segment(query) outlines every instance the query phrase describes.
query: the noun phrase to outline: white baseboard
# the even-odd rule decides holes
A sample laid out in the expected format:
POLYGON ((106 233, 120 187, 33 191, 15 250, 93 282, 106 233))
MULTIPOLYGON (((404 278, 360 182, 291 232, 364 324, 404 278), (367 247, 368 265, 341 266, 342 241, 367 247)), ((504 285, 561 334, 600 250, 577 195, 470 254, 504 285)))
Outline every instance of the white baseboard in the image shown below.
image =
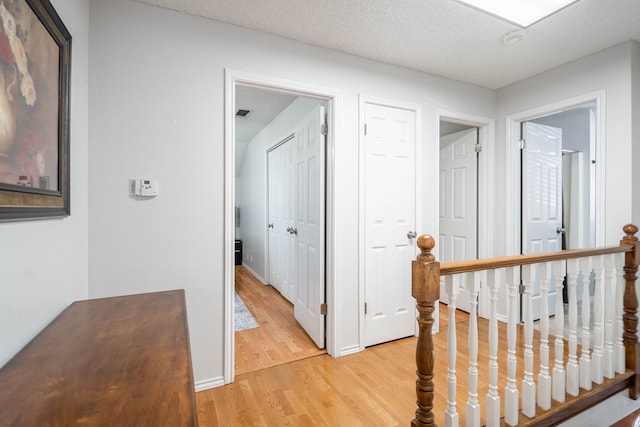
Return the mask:
POLYGON ((244 263, 243 264, 242 266, 247 270, 254 276, 262 283, 266 285, 267 283, 265 279, 251 268, 250 266, 244 263))
POLYGON ((361 351, 361 349, 359 345, 355 345, 353 346, 347 347, 340 349, 339 354, 335 357, 339 357, 357 353, 361 351))
POLYGON ((213 378, 196 382, 195 385, 195 391, 198 392, 213 388, 219 387, 225 385, 224 378, 222 377, 216 377, 218 378, 213 378))

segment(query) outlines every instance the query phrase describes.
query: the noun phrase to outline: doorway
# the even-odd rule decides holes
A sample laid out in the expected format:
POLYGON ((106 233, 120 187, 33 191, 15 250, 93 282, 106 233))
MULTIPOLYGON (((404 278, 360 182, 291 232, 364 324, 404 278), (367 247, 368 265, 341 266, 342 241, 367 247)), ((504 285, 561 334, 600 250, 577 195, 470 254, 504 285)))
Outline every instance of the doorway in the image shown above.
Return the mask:
MULTIPOLYGON (((478 258, 478 167, 481 148, 478 128, 463 124, 441 121, 440 127, 439 222, 439 259, 441 263, 472 260, 478 258)), ((457 275, 450 278, 443 278, 441 285, 441 302, 448 304, 451 302, 445 284, 445 280, 453 280, 451 292, 455 292, 455 307, 466 312, 471 312, 471 304, 469 300, 469 293, 465 291, 466 284, 461 282, 462 277, 457 275)))
MULTIPOLYGON (((451 189, 450 194, 445 190, 446 180, 439 178, 438 229, 438 238, 436 243, 437 259, 442 260, 443 255, 449 262, 456 243, 447 245, 447 240, 465 241, 464 245, 457 244, 458 260, 493 257, 494 251, 494 228, 493 219, 494 206, 491 192, 493 187, 495 121, 488 118, 443 110, 437 113, 437 140, 443 139, 439 149, 441 161, 447 153, 445 147, 449 146, 449 150, 455 150, 451 142, 464 136, 466 143, 459 142, 455 149, 457 153, 449 152, 449 157, 467 158, 467 164, 461 163, 466 172, 457 171, 459 187, 457 209, 459 218, 466 217, 469 221, 443 221, 447 215, 446 205, 450 205, 449 216, 453 215, 453 204, 455 200, 452 193, 454 180, 450 179, 451 189), (471 188, 473 193, 464 195, 465 187, 471 188), (459 223, 464 223, 464 234, 460 232, 459 223), (447 246, 452 250, 447 252, 447 246)), ((489 296, 485 286, 480 286, 477 309, 478 315, 485 318, 489 317, 489 296)), ((459 287, 457 308, 469 310, 469 299, 462 283, 458 283, 459 287)), ((459 166, 453 161, 441 168, 439 177, 449 172, 450 177, 459 166)), ((447 295, 441 283, 441 302, 448 303, 447 295)))
MULTIPOLYGON (((522 141, 523 123, 545 130, 540 132, 557 139, 560 128, 562 139, 559 162, 557 150, 553 164, 559 164, 560 186, 556 186, 562 196, 554 204, 559 204, 562 212, 558 214, 560 226, 556 225, 553 230, 558 249, 590 246, 604 244, 604 162, 598 162, 603 158, 604 118, 603 109, 605 93, 599 91, 512 115, 507 117, 507 136, 506 153, 510 170, 506 184, 507 213, 505 219, 509 254, 513 255, 536 249, 527 247, 527 229, 523 232, 531 212, 539 211, 542 193, 538 185, 531 185, 531 198, 527 194, 529 183, 523 183, 523 160, 522 149, 527 143, 522 141), (568 225, 573 231, 573 238, 568 239, 568 225), (581 123, 581 132, 575 131, 575 123, 581 123), (580 140, 579 149, 574 140, 580 140), (582 238, 574 237, 581 232, 582 238)), ((499 311, 506 313, 505 294, 501 288, 499 311)), ((543 143, 548 148, 559 143, 543 143)), ((545 210, 551 205, 547 202, 545 210)), ((549 239, 552 233, 549 227, 549 239)))
MULTIPOLYGON (((241 208, 236 216, 236 188, 239 178, 236 174, 236 153, 242 149, 236 143, 235 115, 238 108, 236 104, 237 88, 245 88, 293 96, 296 100, 302 98, 315 104, 324 103, 328 120, 326 143, 326 150, 332 150, 334 139, 335 110, 334 105, 337 95, 325 89, 257 75, 226 70, 225 80, 225 222, 224 323, 224 384, 233 383, 235 358, 234 307, 235 281, 235 264, 234 247, 236 235, 236 217, 240 217, 240 224, 250 223, 259 227, 258 237, 242 234, 243 260, 250 260, 247 264, 254 274, 263 284, 268 282, 268 216, 266 212, 268 187, 267 182, 267 149, 283 138, 286 134, 272 135, 264 134, 260 136, 269 140, 262 151, 262 160, 257 163, 254 172, 262 174, 262 181, 256 184, 256 193, 250 198, 252 203, 241 208), (252 215, 256 215, 255 220, 250 219, 252 215)), ((326 299, 329 303, 335 294, 332 278, 333 264, 332 260, 333 224, 333 165, 330 158, 325 165, 326 177, 326 185, 323 192, 326 196, 326 202, 323 210, 326 214, 324 239, 322 243, 327 247, 321 251, 326 254, 326 261, 321 268, 327 273, 326 288, 326 299)), ((326 341, 329 354, 335 354, 333 329, 335 313, 330 312, 326 317, 326 323, 329 327, 326 333, 326 341)), ((325 323, 324 314, 321 321, 325 323)))

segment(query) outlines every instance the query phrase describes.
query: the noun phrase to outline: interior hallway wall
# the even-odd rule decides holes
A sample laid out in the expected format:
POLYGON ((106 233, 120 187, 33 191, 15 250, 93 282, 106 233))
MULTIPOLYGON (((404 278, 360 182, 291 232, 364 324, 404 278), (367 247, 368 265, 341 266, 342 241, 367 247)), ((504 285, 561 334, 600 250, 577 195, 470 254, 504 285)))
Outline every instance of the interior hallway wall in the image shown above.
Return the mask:
POLYGON ((90 90, 90 255, 89 259, 90 297, 97 297, 185 287, 186 291, 195 380, 202 387, 220 384, 223 373, 223 321, 224 69, 230 69, 329 88, 338 93, 336 143, 333 155, 335 168, 335 262, 333 274, 337 295, 335 340, 338 356, 359 349, 358 260, 359 94, 422 105, 421 177, 424 184, 421 231, 433 233, 438 227, 434 202, 437 174, 436 107, 486 117, 495 117, 495 91, 396 67, 318 47, 156 7, 130 0, 91 1, 90 90), (133 200, 127 193, 128 178, 150 177, 160 181, 160 195, 150 200, 133 200))

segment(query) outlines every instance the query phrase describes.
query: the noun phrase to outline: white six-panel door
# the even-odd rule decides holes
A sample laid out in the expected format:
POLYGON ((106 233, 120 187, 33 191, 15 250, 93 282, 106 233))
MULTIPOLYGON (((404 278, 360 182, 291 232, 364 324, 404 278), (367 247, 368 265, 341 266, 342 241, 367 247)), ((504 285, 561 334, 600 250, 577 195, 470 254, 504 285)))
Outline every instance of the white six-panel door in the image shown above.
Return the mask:
POLYGON ((416 231, 415 179, 416 143, 416 112, 412 111, 369 103, 365 103, 365 113, 366 131, 364 143, 364 204, 365 232, 364 276, 366 309, 365 322, 365 345, 369 346, 415 334, 415 302, 411 295, 411 261, 416 255, 415 239, 407 234, 416 231))
MULTIPOLYGON (((440 263, 477 259, 477 154, 475 148, 478 141, 477 127, 441 137, 440 146, 439 213, 439 225, 440 233, 437 243, 440 263)), ((469 312, 470 308, 468 295, 467 291, 460 291, 456 303, 457 308, 469 312)), ((448 304, 448 298, 444 288, 444 284, 441 284, 441 300, 448 304)), ((455 276, 452 280, 460 280, 462 277, 455 276)))
POLYGON ((325 139, 322 129, 325 119, 324 107, 318 106, 307 115, 297 126, 295 137, 297 187, 295 205, 295 216, 294 233, 296 244, 295 262, 296 268, 296 296, 294 302, 294 316, 319 348, 324 348, 325 336, 325 319, 320 307, 325 301, 325 224, 324 217, 325 195, 325 139))
MULTIPOLYGON (((522 229, 523 253, 530 254, 545 252, 558 251, 562 249, 560 232, 562 224, 562 129, 530 122, 523 122, 523 137, 525 141, 522 160, 522 207, 523 225, 522 229)), ((533 319, 539 318, 540 304, 540 292, 539 283, 535 282, 533 292, 533 319)), ((549 312, 551 316, 555 313, 555 284, 552 284, 549 294, 549 312)))

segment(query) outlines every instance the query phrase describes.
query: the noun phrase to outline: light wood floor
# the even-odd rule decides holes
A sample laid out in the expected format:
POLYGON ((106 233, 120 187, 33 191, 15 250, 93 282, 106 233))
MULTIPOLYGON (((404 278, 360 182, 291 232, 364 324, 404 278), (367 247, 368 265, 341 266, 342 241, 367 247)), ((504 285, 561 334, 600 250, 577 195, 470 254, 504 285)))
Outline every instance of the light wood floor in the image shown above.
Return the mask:
POLYGON ((235 332, 235 374, 237 375, 283 364, 313 356, 326 353, 324 349, 319 349, 294 318, 293 305, 289 302, 272 286, 265 286, 243 267, 237 266, 235 270, 235 283, 236 291, 256 320, 260 327, 235 332))
MULTIPOLYGON (((234 384, 199 392, 197 398, 200 426, 343 426, 347 427, 366 426, 409 426, 415 411, 415 353, 416 339, 412 337, 371 347, 360 353, 338 358, 323 355, 236 376, 234 384)), ((447 406, 447 306, 440 305, 440 332, 434 336, 436 370, 434 380, 436 393, 434 401, 435 422, 444 426, 444 412, 447 406)), ((457 376, 457 409, 460 416, 460 426, 465 424, 464 414, 468 393, 468 335, 469 315, 457 311, 456 319, 458 356, 456 364, 457 376)), ((478 326, 480 338, 478 364, 480 375, 478 398, 482 407, 481 425, 485 425, 484 409, 488 386, 488 321, 479 318, 478 326)), ((507 372, 506 335, 506 324, 499 323, 500 350, 498 355, 499 371, 499 392, 503 406, 507 372)), ((523 375, 523 330, 518 330, 517 383, 520 388, 523 375)), ((534 374, 537 381, 539 360, 538 343, 534 343, 535 355, 534 374)), ((554 360, 553 344, 551 342, 550 363, 554 360)), ((536 342, 538 333, 534 331, 536 342)))

